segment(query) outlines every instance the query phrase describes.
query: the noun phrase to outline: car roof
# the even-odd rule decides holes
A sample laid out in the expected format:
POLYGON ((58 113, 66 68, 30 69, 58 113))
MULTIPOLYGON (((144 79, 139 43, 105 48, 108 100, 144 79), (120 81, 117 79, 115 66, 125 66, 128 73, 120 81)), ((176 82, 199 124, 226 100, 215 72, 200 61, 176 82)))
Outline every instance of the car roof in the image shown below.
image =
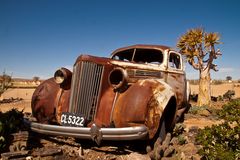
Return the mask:
POLYGON ((154 45, 140 44, 135 44, 137 45, 133 45, 125 47, 119 48, 113 51, 111 55, 114 55, 115 53, 130 49, 140 48, 143 49, 153 49, 168 50, 175 50, 170 47, 162 45, 154 45))

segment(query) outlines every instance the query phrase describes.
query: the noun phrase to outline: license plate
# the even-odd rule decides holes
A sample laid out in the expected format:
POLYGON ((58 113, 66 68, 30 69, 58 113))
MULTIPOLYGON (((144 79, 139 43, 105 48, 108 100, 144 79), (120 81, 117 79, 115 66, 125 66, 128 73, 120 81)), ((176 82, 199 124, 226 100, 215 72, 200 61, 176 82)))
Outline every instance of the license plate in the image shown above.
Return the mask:
POLYGON ((79 114, 71 113, 67 112, 63 112, 61 116, 61 124, 65 126, 72 126, 79 127, 83 127, 85 123, 85 119, 84 116, 83 116, 79 114))

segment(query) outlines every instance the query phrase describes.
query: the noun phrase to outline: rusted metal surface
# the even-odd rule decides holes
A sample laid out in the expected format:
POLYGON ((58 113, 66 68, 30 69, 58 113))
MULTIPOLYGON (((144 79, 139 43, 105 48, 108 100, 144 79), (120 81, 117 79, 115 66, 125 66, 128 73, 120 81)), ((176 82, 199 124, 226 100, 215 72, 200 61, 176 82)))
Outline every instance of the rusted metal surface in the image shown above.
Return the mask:
POLYGON ((59 123, 59 115, 60 115, 62 111, 68 111, 69 105, 69 90, 65 90, 61 89, 59 85, 55 82, 53 78, 52 78, 45 81, 41 84, 39 86, 35 91, 33 95, 31 104, 33 116, 40 122, 43 123, 59 123))
POLYGON ((32 106, 33 114, 40 123, 47 123, 60 122, 62 112, 70 112, 82 114, 86 117, 87 122, 84 127, 91 127, 96 124, 96 128, 103 128, 107 127, 114 128, 131 127, 145 125, 148 130, 148 138, 153 138, 157 131, 160 124, 160 120, 169 103, 176 105, 167 110, 172 113, 171 118, 168 125, 172 125, 174 119, 177 114, 177 110, 184 108, 187 101, 187 84, 181 55, 176 52, 169 47, 157 45, 135 45, 118 49, 113 52, 110 58, 104 58, 87 55, 82 55, 78 57, 74 65, 73 73, 69 72, 61 71, 54 73, 60 76, 55 83, 52 78, 44 82, 36 89, 32 99, 32 106), (62 84, 62 77, 68 77, 66 82, 62 84), (56 84, 61 81, 61 84, 56 84))
POLYGON ((153 137, 157 131, 159 125, 159 121, 165 107, 169 100, 174 94, 172 90, 163 82, 157 81, 156 79, 148 80, 143 80, 136 83, 131 86, 124 94, 120 95, 117 101, 114 109, 113 116, 114 123, 116 127, 132 126, 136 126, 141 124, 145 124, 149 130, 149 138, 153 138, 153 137))
POLYGON ((57 98, 55 101, 56 111, 55 115, 56 115, 57 122, 60 123, 61 123, 61 118, 62 112, 68 112, 69 110, 70 90, 65 90, 61 89, 58 91, 57 98))

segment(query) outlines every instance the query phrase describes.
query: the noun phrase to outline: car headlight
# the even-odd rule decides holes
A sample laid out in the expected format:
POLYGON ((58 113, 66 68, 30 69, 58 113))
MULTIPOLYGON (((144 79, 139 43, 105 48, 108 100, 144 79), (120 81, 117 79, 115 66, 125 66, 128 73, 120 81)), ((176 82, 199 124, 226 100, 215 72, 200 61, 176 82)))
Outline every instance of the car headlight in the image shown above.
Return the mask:
POLYGON ((114 89, 114 90, 118 91, 122 91, 122 90, 126 89, 128 83, 127 82, 128 76, 126 70, 125 70, 121 68, 116 68, 110 72, 109 77, 108 79, 110 84, 111 84, 114 89))
POLYGON ((69 69, 63 68, 61 68, 57 70, 54 75, 54 79, 57 84, 63 84, 65 82, 71 81, 72 74, 71 71, 67 70, 69 69))

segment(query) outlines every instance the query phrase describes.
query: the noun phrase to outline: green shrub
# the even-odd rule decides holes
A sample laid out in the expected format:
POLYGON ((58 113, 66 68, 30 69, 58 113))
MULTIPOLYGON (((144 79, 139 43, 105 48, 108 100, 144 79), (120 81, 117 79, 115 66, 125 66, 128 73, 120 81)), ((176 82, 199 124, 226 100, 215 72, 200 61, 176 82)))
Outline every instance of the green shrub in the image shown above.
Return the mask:
POLYGON ((239 125, 240 123, 240 99, 236 99, 238 100, 234 100, 223 106, 222 111, 221 109, 218 113, 219 117, 227 121, 234 122, 234 121, 238 122, 239 125))
POLYGON ((172 136, 176 136, 175 137, 183 134, 184 133, 184 129, 187 127, 182 123, 179 123, 175 124, 175 126, 172 132, 172 136))
POLYGON ((13 109, 5 113, 0 112, 0 153, 1 153, 6 150, 9 143, 9 137, 11 133, 13 133, 17 132, 21 129, 22 125, 21 127, 23 116, 23 112, 21 112, 15 109, 13 109))
POLYGON ((239 126, 240 118, 240 100, 234 100, 225 105, 224 105, 222 110, 218 112, 219 117, 225 120, 225 122, 219 125, 214 125, 211 127, 207 127, 202 130, 200 130, 196 138, 197 143, 201 144, 202 148, 199 152, 203 157, 203 159, 208 159, 213 160, 217 159, 230 160, 240 159, 240 124, 239 126))
POLYGON ((189 110, 188 112, 195 115, 204 110, 206 110, 210 111, 209 107, 207 106, 192 106, 189 110))

